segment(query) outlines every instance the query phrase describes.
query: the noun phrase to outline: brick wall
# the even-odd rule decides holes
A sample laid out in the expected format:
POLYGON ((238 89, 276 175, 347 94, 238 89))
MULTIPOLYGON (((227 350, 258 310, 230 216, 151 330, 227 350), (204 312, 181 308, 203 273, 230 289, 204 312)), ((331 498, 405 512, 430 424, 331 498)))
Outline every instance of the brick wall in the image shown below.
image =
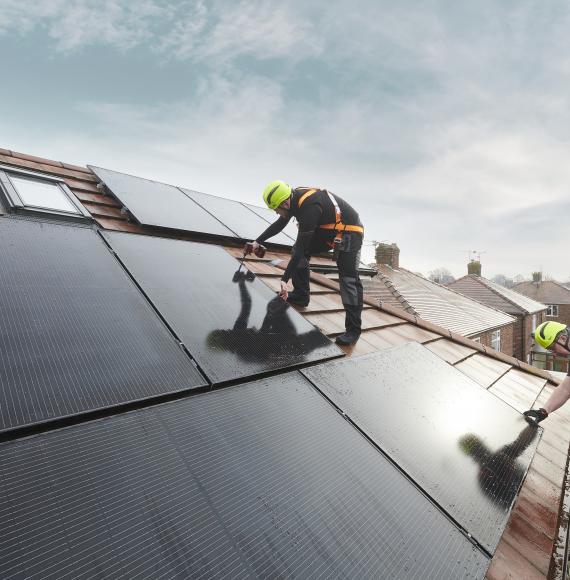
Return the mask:
POLYGON ((570 326, 570 304, 563 304, 559 306, 559 313, 558 317, 548 316, 545 317, 545 320, 549 320, 562 323, 570 326))
MULTIPOLYGON (((514 329, 516 322, 500 328, 501 334, 501 352, 509 356, 513 356, 513 351, 514 329)), ((492 337, 493 331, 488 331, 469 338, 480 338, 481 345, 491 348, 492 337)))

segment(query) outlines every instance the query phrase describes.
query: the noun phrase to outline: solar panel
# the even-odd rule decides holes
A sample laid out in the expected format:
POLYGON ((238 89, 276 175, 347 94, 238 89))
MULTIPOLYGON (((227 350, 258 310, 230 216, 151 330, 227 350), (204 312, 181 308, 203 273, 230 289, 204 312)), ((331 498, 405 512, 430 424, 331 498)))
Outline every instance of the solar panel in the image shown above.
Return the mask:
POLYGON ((0 223, 0 381, 0 431, 207 384, 99 237, 92 229, 9 218, 1 218, 0 223))
POLYGON ((272 370, 343 355, 332 342, 259 280, 247 281, 244 276, 235 276, 239 262, 219 246, 130 234, 106 232, 104 235, 133 276, 185 345, 209 378, 214 383, 250 376, 272 370))
POLYGON ((0 445, 0 578, 12 578, 312 578, 375 578, 437 580, 484 577, 489 561, 464 535, 296 372, 100 420, 39 436, 0 445))
MULTIPOLYGON (((271 223, 275 222, 278 216, 274 211, 266 207, 261 207, 249 204, 244 204, 245 206, 268 222, 271 223)), ((294 220, 296 218, 292 218, 292 219, 283 230, 283 233, 290 237, 294 242, 297 237, 298 229, 294 220)))
MULTIPOLYGON (((237 234, 238 237, 247 240, 254 240, 267 228, 269 224, 266 220, 250 210, 239 202, 186 189, 180 189, 201 206, 213 215, 227 227, 237 234)), ((282 233, 271 238, 271 242, 290 246, 295 241, 282 233)), ((277 215, 273 212, 273 221, 277 220, 277 215)))
POLYGON ((517 494, 534 454, 539 437, 537 429, 528 425, 520 414, 422 346, 414 343, 358 358, 310 368, 302 372, 369 436, 445 510, 483 546, 491 553, 495 551, 517 494))
POLYGON ((93 166, 88 166, 95 174, 132 214, 143 225, 177 229, 194 232, 235 238, 235 234, 223 225, 214 217, 185 195, 177 188, 173 186, 113 171, 93 166))

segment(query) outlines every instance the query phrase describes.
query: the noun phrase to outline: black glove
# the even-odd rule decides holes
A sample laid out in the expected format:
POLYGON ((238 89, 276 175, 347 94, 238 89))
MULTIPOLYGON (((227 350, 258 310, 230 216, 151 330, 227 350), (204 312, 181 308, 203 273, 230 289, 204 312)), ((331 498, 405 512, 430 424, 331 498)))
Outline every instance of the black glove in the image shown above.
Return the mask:
POLYGON ((529 410, 524 412, 523 414, 528 422, 533 424, 537 424, 548 417, 548 412, 543 408, 536 410, 529 410))

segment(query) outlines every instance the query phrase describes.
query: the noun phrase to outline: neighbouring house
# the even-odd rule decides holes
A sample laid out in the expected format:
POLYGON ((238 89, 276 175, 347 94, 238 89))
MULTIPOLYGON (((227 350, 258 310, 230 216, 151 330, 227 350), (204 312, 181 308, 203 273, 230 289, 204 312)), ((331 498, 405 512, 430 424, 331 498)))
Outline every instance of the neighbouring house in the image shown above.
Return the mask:
POLYGON ((399 308, 412 315, 420 317, 508 355, 513 355, 513 336, 515 332, 515 318, 495 308, 484 305, 479 302, 399 266, 399 249, 397 245, 384 243, 377 246, 377 277, 362 277, 365 294, 379 303, 399 308))
MULTIPOLYGON (((541 272, 533 272, 533 281, 525 281, 514 286, 513 290, 532 299, 543 303, 548 307, 544 319, 559 322, 570 326, 570 289, 560 283, 553 280, 544 280, 541 272)), ((533 364, 539 364, 541 368, 545 368, 557 371, 566 371, 570 362, 568 358, 562 357, 558 355, 554 357, 539 346, 535 344, 531 355, 533 358, 533 364)))
MULTIPOLYGON (((96 167, 86 168, 0 149, 0 245, 0 578, 59 577, 189 578, 194 577, 314 577, 458 579, 566 578, 568 463, 570 408, 561 408, 538 428, 526 424, 520 412, 542 405, 560 381, 550 374, 390 304, 365 298, 362 338, 352 347, 339 350, 330 339, 343 331, 344 316, 337 283, 320 273, 311 273, 312 300, 307 308, 292 308, 274 296, 294 239, 285 232, 262 259, 248 256, 240 266, 244 241, 275 216, 262 208, 96 167)), ((311 262, 324 271, 334 269, 329 258, 319 256, 311 262)))
POLYGON ((468 265, 468 274, 446 286, 483 304, 511 315, 516 319, 513 335, 513 356, 528 363, 531 362, 531 349, 532 341, 530 337, 531 332, 545 319, 547 309, 546 305, 493 282, 481 276, 481 262, 473 260, 468 265))

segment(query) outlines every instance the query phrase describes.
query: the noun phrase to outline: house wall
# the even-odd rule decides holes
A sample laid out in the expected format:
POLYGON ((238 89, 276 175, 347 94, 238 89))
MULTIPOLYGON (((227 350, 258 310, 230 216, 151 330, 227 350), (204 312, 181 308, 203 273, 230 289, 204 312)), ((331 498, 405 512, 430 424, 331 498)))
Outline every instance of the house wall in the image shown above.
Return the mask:
MULTIPOLYGON (((514 356, 513 351, 513 347, 514 335, 516 322, 513 323, 500 328, 501 332, 501 352, 509 356, 514 356)), ((487 332, 472 336, 469 338, 480 338, 481 345, 491 348, 492 335, 493 331, 487 331, 487 332)))
POLYGON ((558 306, 559 313, 558 317, 548 316, 545 317, 545 320, 549 320, 562 323, 570 326, 570 304, 562 304, 558 306))

